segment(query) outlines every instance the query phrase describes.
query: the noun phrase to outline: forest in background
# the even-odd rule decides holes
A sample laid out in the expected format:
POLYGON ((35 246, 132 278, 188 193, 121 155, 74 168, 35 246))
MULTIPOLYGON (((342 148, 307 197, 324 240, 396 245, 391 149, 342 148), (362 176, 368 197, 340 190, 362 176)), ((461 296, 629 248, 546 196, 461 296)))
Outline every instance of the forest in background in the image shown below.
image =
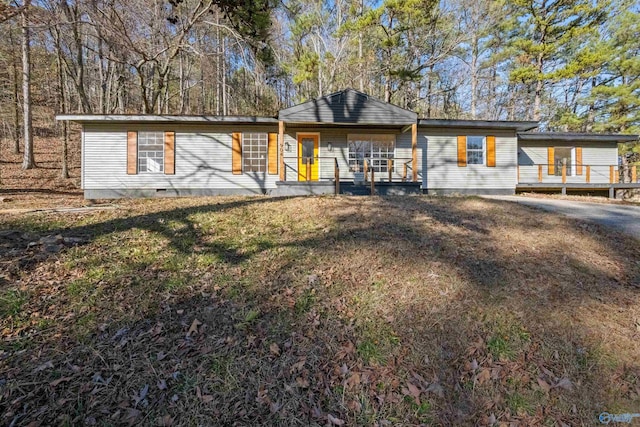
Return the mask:
MULTIPOLYGON (((62 158, 66 160, 69 131, 65 123, 56 124, 52 118, 59 113, 121 114, 126 113, 244 115, 275 115, 279 109, 348 87, 418 112, 423 118, 540 120, 544 130, 635 133, 640 131, 640 6, 637 1, 621 0, 358 0, 245 0, 44 0, 4 1, 0 6, 0 131, 15 153, 24 151, 23 169, 35 166, 32 147, 33 132, 30 117, 34 117, 36 136, 59 136, 63 142, 62 158)), ((630 161, 638 161, 632 149, 630 161)))

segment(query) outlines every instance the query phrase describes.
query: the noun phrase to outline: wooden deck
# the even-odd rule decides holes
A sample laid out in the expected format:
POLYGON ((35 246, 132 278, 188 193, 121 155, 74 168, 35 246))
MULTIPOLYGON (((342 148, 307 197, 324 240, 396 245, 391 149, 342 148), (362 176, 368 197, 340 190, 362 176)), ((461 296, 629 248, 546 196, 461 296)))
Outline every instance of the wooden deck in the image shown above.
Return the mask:
POLYGON ((567 183, 546 183, 518 183, 516 187, 516 192, 529 191, 560 191, 563 195, 567 194, 567 191, 577 191, 581 192, 592 191, 608 191, 610 198, 615 198, 616 190, 623 190, 640 188, 640 183, 567 183))

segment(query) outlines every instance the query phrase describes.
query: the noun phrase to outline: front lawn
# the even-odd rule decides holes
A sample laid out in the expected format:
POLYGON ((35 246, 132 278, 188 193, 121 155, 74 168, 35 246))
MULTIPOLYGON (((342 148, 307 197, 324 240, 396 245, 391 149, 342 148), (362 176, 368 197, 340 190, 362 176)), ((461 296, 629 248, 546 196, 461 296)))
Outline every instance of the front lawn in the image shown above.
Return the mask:
POLYGON ((600 412, 638 412, 640 405, 640 242, 605 229, 509 203, 475 198, 380 197, 237 198, 233 197, 120 201, 118 209, 82 212, 6 214, 0 218, 0 423, 10 425, 97 425, 132 424, 161 425, 501 425, 594 425, 600 412))

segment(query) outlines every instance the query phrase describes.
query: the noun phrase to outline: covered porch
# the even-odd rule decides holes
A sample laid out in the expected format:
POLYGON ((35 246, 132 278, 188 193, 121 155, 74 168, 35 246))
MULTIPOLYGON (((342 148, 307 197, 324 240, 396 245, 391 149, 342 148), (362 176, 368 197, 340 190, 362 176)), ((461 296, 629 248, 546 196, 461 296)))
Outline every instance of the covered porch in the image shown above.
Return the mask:
POLYGON ((294 192, 302 194, 351 193, 387 194, 396 191, 401 194, 420 191, 420 165, 418 159, 417 115, 413 112, 379 101, 357 91, 348 89, 280 111, 278 119, 279 166, 279 192, 294 192))

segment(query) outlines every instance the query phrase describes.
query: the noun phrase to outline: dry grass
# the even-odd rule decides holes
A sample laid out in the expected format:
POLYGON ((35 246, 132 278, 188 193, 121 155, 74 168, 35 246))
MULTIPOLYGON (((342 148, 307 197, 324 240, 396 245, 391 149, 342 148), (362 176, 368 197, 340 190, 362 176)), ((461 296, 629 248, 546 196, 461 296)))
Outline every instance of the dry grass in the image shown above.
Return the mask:
POLYGON ((413 425, 489 425, 497 422, 524 425, 594 425, 600 412, 636 411, 640 404, 640 300, 640 250, 637 241, 590 225, 508 203, 472 198, 347 198, 320 197, 277 199, 259 197, 124 201, 119 210, 64 214, 13 214, 0 218, 0 230, 20 230, 0 242, 0 298, 2 345, 0 356, 0 409, 3 424, 40 424, 259 425, 413 425), (87 243, 50 254, 27 242, 54 233, 87 239, 87 243))

